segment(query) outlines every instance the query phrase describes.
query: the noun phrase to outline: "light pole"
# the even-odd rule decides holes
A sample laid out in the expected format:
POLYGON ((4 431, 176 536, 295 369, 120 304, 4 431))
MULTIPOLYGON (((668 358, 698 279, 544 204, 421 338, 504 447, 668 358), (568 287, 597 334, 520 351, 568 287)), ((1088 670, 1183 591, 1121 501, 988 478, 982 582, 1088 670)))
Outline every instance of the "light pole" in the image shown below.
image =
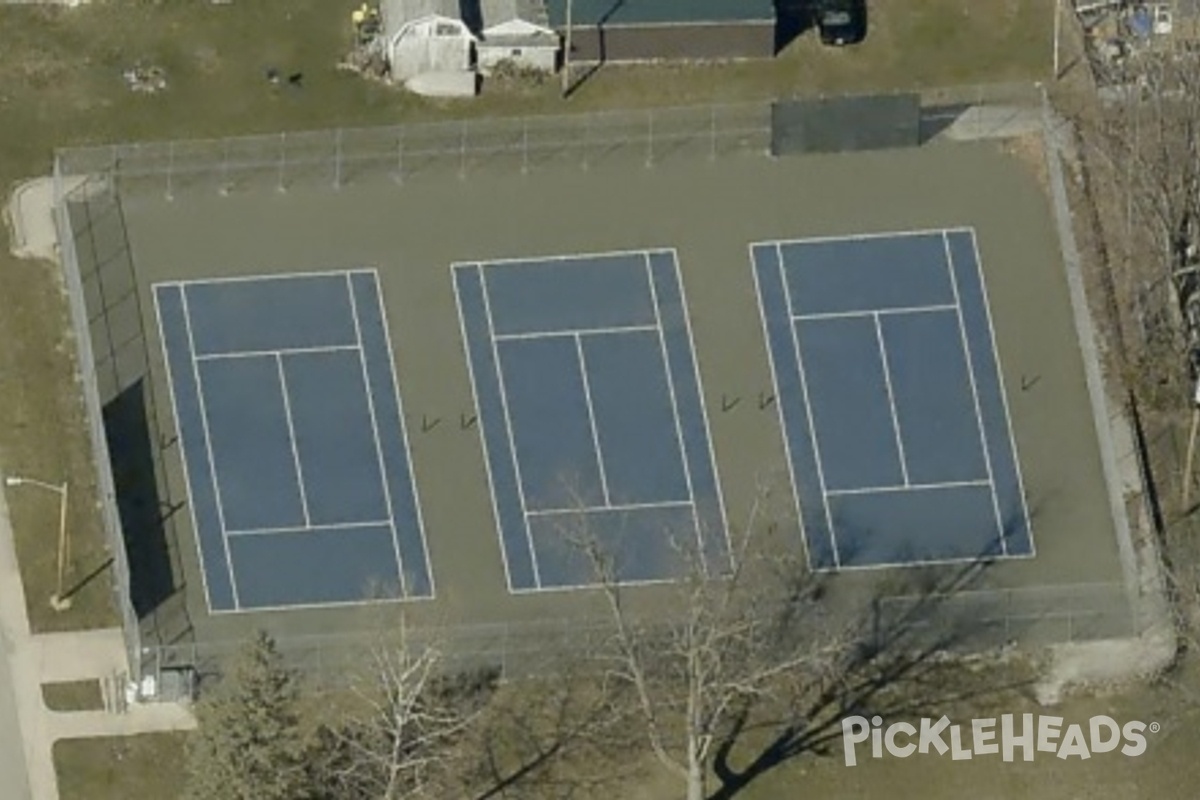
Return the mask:
POLYGON ((57 569, 56 592, 50 596, 50 605, 56 611, 63 611, 72 607, 70 598, 64 596, 64 581, 68 542, 67 533, 68 483, 56 484, 29 478, 8 475, 5 479, 5 485, 9 487, 30 486, 53 492, 59 495, 60 501, 59 526, 57 544, 57 569))

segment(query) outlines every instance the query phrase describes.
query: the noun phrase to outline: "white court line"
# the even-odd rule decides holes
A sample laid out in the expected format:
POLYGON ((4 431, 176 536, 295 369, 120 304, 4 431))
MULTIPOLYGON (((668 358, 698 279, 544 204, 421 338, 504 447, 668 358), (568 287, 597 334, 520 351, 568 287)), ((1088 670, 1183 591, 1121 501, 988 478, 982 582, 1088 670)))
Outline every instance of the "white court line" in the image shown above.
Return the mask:
POLYGON ((591 394, 585 354, 583 349, 581 337, 577 334, 573 337, 579 361, 579 366, 590 432, 594 447, 605 506, 611 505, 611 498, 608 486, 602 450, 598 434, 591 394))
MULTIPOLYGON (((653 308, 665 375, 670 401, 675 434, 684 471, 685 483, 689 500, 695 509, 695 495, 686 446, 682 432, 682 428, 668 349, 665 342, 665 332, 663 328, 650 256, 648 252, 644 257, 645 274, 647 278, 653 308)), ((704 542, 698 513, 693 513, 699 556, 703 564, 704 542)))
POLYGON ((275 358, 279 375, 289 441, 297 476, 298 486, 302 507, 302 513, 306 528, 311 525, 311 521, 304 482, 304 475, 298 450, 289 396, 288 386, 281 356, 277 355, 275 358))
POLYGON ((1032 524, 1029 513, 1020 461, 1013 430, 1012 419, 1008 403, 1003 371, 998 349, 998 343, 992 321, 986 280, 974 228, 963 228, 952 231, 965 233, 970 236, 975 257, 975 264, 983 300, 985 318, 987 322, 1005 416, 1005 421, 1017 479, 1019 496, 1025 518, 1026 532, 1030 547, 1030 556, 1036 555, 1032 524))
POLYGON ((1012 555, 997 553, 995 554, 980 554, 972 556, 963 556, 940 559, 921 559, 909 561, 885 562, 857 565, 853 564, 840 566, 836 568, 815 568, 813 572, 826 573, 835 571, 844 572, 861 572, 916 568, 920 567, 941 566, 966 563, 979 564, 998 560, 1013 561, 1032 559, 1032 555, 1012 555))
POLYGON ((253 275, 244 275, 170 281, 155 285, 198 286, 213 284, 284 281, 311 278, 341 277, 371 271, 363 267, 353 269, 326 269, 301 272, 261 273, 253 275))
MULTIPOLYGON (((161 305, 159 299, 158 286, 153 286, 152 291, 154 296, 160 343, 175 427, 176 440, 180 446, 180 458, 185 486, 185 494, 195 542, 200 564, 200 572, 205 598, 206 608, 209 614, 217 613, 212 606, 203 550, 200 543, 199 527, 197 522, 194 497, 192 495, 192 483, 182 436, 181 421, 176 396, 163 322, 161 305)), ((163 284, 164 288, 179 292, 181 299, 184 291, 182 287, 176 284, 163 284)), ((225 549, 227 568, 229 563, 227 546, 225 549)), ((226 536, 222 535, 223 546, 226 536)))
POLYGON ((653 332, 658 330, 655 325, 635 325, 585 328, 555 331, 541 331, 517 333, 497 334, 493 337, 496 341, 560 338, 585 335, 606 334, 617 334, 635 332, 653 332))
POLYGON ((854 233, 838 235, 824 235, 801 238, 766 240, 754 242, 750 244, 751 249, 756 246, 777 247, 785 245, 801 245, 811 243, 820 243, 844 241, 855 241, 942 235, 948 230, 958 230, 956 229, 933 228, 931 229, 917 229, 864 233, 854 233))
POLYGON ((180 286, 180 296, 188 344, 189 353, 196 389, 208 462, 208 469, 213 488, 228 574, 235 607, 240 609, 240 599, 232 564, 219 482, 217 477, 207 417, 206 405, 198 368, 198 363, 192 355, 195 351, 195 347, 186 292, 186 288, 180 286))
POLYGON ((457 276, 460 269, 465 270, 480 271, 479 264, 456 263, 451 265, 451 272, 455 303, 460 325, 460 338, 464 361, 466 365, 472 398, 476 412, 477 429, 483 453, 483 463, 490 491, 488 492, 493 511, 500 555, 507 586, 510 593, 515 591, 510 570, 497 493, 497 485, 491 470, 491 454, 482 420, 483 413, 476 388, 476 377, 471 357, 466 324, 458 288, 457 276))
POLYGON ((831 497, 861 495, 881 493, 891 493, 958 488, 992 486, 991 482, 987 480, 968 480, 960 481, 869 487, 828 490, 827 495, 831 497))
POLYGON ((621 511, 632 511, 669 508, 689 508, 694 504, 690 501, 669 501, 617 504, 601 506, 587 506, 531 510, 526 512, 526 517, 536 517, 558 515, 585 514, 596 512, 621 511))
MULTIPOLYGON (((840 567, 840 554, 837 544, 836 533, 829 504, 817 432, 813 419, 812 406, 809 398, 808 381, 805 371, 795 324, 789 319, 788 323, 795 351, 796 365, 799 373, 807 420, 824 508, 829 532, 831 546, 836 568, 840 567)), ((776 244, 778 267, 783 288, 786 308, 790 317, 794 308, 788 283, 781 248, 776 244)))
MULTIPOLYGON (((716 523, 721 526, 726 544, 729 564, 734 565, 734 548, 727 519, 722 486, 710 425, 698 353, 692 331, 685 282, 682 275, 678 250, 670 247, 669 252, 672 258, 674 273, 678 289, 684 327, 689 345, 694 378, 701 412, 701 419, 707 444, 708 463, 711 470, 719 517, 716 523)), ((698 511, 696 509, 697 526, 701 524, 698 511)))
POLYGON ((400 602, 410 603, 433 602, 433 597, 418 596, 410 597, 401 595, 394 597, 383 597, 367 599, 311 602, 280 605, 255 605, 234 610, 220 610, 212 612, 214 616, 231 616, 243 614, 333 609, 340 608, 354 608, 400 602))
POLYGON ((353 351, 358 349, 358 345, 329 345, 321 346, 282 348, 273 350, 246 350, 223 353, 214 353, 200 354, 195 357, 197 361, 265 357, 273 357, 284 355, 353 351))
POLYGON ((395 516, 381 440, 379 435, 375 405, 363 348, 360 322, 350 274, 345 274, 345 280, 358 348, 360 368, 363 379, 363 389, 367 399, 368 410, 376 451, 376 460, 384 493, 385 502, 392 532, 392 541, 401 594, 407 598, 408 593, 395 525, 395 516))
MULTIPOLYGON (((800 500, 800 487, 797 481, 788 428, 783 408, 783 401, 779 386, 779 367, 776 363, 774 350, 770 336, 766 308, 764 301, 763 290, 759 280, 757 260, 754 255, 755 246, 751 245, 748 249, 763 337, 772 376, 772 386, 776 400, 775 405, 779 427, 782 434, 786 464, 793 493, 793 498, 796 508, 797 522, 805 549, 807 564, 812 568, 811 547, 803 517, 803 509, 800 500)), ((790 309, 785 308, 785 313, 789 314, 788 326, 795 325, 790 319, 790 309)))
POLYGON ((478 271, 488 333, 494 361, 494 369, 498 383, 500 399, 522 515, 528 545, 535 584, 541 588, 540 567, 527 516, 528 505, 525 497, 521 472, 508 405, 507 391, 505 385, 488 293, 485 271, 480 267, 478 271))
MULTIPOLYGON (((390 376, 398 415, 398 419, 409 475, 409 488, 411 492, 424 559, 424 569, 428 582, 430 599, 436 595, 435 577, 430 556, 414 463, 404 413, 403 403, 399 386, 399 377, 395 369, 395 350, 393 349, 387 310, 382 298, 383 290, 377 270, 373 268, 357 271, 369 274, 373 280, 378 308, 389 358, 392 366, 390 376)), ((404 561, 399 549, 398 535, 393 521, 393 533, 397 538, 396 546, 400 561, 402 579, 404 575, 404 561)))
POLYGON ((998 500, 995 490, 994 477, 991 464, 991 455, 982 416, 973 362, 962 313, 960 296, 954 268, 954 263, 949 244, 948 235, 942 235, 947 267, 950 275, 953 294, 958 309, 957 314, 958 325, 966 362, 980 441, 986 466, 988 482, 991 486, 992 501, 997 529, 997 536, 1000 540, 1003 554, 1007 555, 1007 544, 998 500))
POLYGON ((849 318, 857 318, 871 316, 881 316, 915 314, 958 310, 955 304, 932 304, 928 305, 834 312, 823 312, 800 314, 790 316, 793 321, 804 321, 849 318))
POLYGON ((281 534, 297 534, 330 530, 348 530, 369 528, 390 527, 390 520, 379 520, 377 521, 351 522, 317 525, 274 527, 230 530, 226 532, 227 536, 247 536, 281 534))
POLYGON ((903 480, 905 487, 911 483, 907 467, 905 450, 899 422, 891 378, 887 352, 881 325, 880 316, 876 313, 873 317, 874 325, 885 382, 885 387, 891 416, 893 424, 894 433, 903 480))
POLYGON ((578 252, 503 258, 491 258, 467 263, 474 263, 483 270, 491 266, 500 266, 516 264, 540 265, 576 261, 592 261, 604 258, 641 258, 652 254, 668 252, 670 248, 660 247, 644 249, 626 249, 597 252, 578 252))

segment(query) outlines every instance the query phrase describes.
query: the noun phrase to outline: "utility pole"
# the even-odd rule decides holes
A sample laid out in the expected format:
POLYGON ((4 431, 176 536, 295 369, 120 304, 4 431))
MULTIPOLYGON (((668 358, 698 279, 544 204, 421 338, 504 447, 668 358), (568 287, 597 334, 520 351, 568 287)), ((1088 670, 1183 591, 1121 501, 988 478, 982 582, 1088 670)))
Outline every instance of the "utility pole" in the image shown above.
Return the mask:
POLYGON ((567 0, 566 5, 566 27, 562 69, 562 95, 564 98, 568 96, 571 86, 570 73, 572 42, 573 14, 573 0, 567 0))

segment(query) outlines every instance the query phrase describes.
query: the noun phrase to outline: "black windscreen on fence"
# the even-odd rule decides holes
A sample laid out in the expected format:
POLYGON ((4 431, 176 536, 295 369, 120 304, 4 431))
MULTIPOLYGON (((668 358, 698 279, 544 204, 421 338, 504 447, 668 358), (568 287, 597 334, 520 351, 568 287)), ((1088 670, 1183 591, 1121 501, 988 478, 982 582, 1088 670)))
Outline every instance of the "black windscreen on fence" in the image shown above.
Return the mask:
POLYGON ((777 155, 897 148, 917 146, 920 141, 920 98, 916 93, 900 94, 849 96, 779 101, 772 105, 772 130, 771 153, 777 155))

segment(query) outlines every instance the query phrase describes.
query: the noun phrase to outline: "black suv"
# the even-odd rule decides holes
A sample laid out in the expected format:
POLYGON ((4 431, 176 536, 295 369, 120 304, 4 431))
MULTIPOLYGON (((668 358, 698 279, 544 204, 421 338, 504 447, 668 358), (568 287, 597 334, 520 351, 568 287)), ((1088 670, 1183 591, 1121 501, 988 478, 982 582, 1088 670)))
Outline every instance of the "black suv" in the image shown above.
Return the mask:
POLYGON ((859 43, 865 38, 867 29, 867 17, 866 0, 818 0, 813 5, 813 21, 818 30, 822 43, 831 46, 841 46, 859 43))

